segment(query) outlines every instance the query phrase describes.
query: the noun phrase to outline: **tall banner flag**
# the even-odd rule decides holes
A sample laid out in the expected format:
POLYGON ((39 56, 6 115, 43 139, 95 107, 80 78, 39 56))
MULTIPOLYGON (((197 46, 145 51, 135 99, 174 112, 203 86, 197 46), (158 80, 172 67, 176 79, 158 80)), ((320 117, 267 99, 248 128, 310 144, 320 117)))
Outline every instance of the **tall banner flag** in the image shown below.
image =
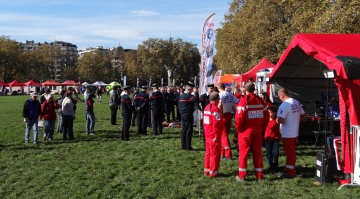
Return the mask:
POLYGON ((194 83, 196 87, 197 85, 196 80, 197 78, 198 77, 194 76, 194 83))
POLYGON ((222 70, 218 70, 215 74, 213 79, 213 83, 215 87, 217 87, 219 82, 220 82, 220 81, 222 70))
POLYGON ((212 83, 212 76, 211 72, 213 67, 213 55, 215 38, 214 23, 215 17, 215 13, 213 13, 213 14, 209 16, 205 22, 203 27, 202 38, 202 48, 201 57, 200 76, 201 78, 200 83, 201 81, 200 90, 200 94, 202 94, 206 92, 206 85, 212 83))
POLYGON ((149 87, 153 86, 152 85, 152 78, 150 76, 149 83, 149 87))
POLYGON ((161 87, 163 87, 163 78, 161 78, 161 87))
POLYGON ((139 78, 137 78, 137 84, 136 88, 139 88, 139 78))
POLYGON ((124 76, 123 79, 123 86, 126 87, 126 80, 127 76, 124 76))

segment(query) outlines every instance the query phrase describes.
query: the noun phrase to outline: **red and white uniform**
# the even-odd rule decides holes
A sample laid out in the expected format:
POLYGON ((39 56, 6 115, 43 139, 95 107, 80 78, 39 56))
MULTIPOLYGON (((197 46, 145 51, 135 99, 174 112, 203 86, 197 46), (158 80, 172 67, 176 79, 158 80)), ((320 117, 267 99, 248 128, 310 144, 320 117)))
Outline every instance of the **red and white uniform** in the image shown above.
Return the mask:
POLYGON ((221 136, 223 131, 224 125, 223 116, 220 109, 212 102, 205 107, 203 115, 204 132, 206 143, 206 151, 204 159, 204 174, 207 175, 209 174, 211 177, 215 177, 218 175, 218 171, 220 163, 221 145, 221 136))
MULTIPOLYGON (((233 140, 233 144, 236 144, 237 146, 238 142, 238 133, 236 129, 235 128, 233 140)), ((235 96, 238 100, 239 98, 239 102, 238 103, 240 103, 240 100, 245 97, 247 95, 244 95, 240 94, 240 96, 236 96, 235 94, 235 96)), ((237 113, 235 110, 235 116, 236 118, 236 113, 237 113)), ((237 103, 236 107, 239 105, 237 103)), ((237 94, 239 94, 238 92, 237 94)))
POLYGON ((221 155, 226 157, 227 158, 232 158, 232 154, 230 146, 230 142, 229 139, 228 134, 230 131, 231 126, 233 117, 231 111, 232 111, 232 107, 239 101, 234 95, 227 91, 223 91, 219 93, 220 99, 221 104, 222 102, 223 115, 225 120, 224 121, 224 125, 221 142, 222 146, 221 151, 221 155))
POLYGON ((296 140, 299 133, 300 115, 305 114, 305 113, 300 103, 296 99, 290 98, 283 102, 280 106, 278 110, 277 117, 284 118, 284 123, 280 125, 280 131, 282 135, 282 141, 285 154, 286 158, 286 172, 293 176, 296 174, 295 164, 296 162, 296 140))
POLYGON ((253 162, 256 176, 259 180, 263 178, 263 170, 262 147, 262 131, 265 129, 266 119, 269 119, 266 115, 267 110, 265 110, 264 105, 262 100, 253 93, 249 93, 247 96, 241 99, 237 107, 236 114, 236 122, 235 126, 237 131, 239 132, 238 136, 239 156, 238 163, 239 161, 239 169, 238 176, 243 179, 246 177, 247 171, 247 158, 251 147, 253 155, 253 162))

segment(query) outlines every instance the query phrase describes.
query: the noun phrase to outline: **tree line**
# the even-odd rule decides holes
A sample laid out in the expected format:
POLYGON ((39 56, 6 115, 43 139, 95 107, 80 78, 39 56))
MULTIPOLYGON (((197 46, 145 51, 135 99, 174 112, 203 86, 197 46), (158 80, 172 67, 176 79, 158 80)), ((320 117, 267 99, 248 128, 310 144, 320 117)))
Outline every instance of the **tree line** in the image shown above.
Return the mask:
POLYGON ((169 69, 176 69, 176 78, 178 82, 183 81, 187 81, 199 74, 200 53, 195 44, 178 39, 169 38, 168 40, 151 38, 138 45, 136 50, 125 50, 121 48, 118 57, 114 58, 113 53, 104 53, 100 50, 84 53, 81 58, 77 57, 72 60, 65 50, 46 44, 37 49, 29 51, 20 49, 19 43, 7 36, 0 36, 0 81, 9 82, 15 79, 23 82, 32 79, 40 82, 55 78, 56 76, 62 79, 70 79, 82 82, 87 82, 92 83, 99 80, 108 83, 115 81, 121 82, 124 75, 127 76, 127 84, 135 86, 138 78, 140 86, 148 83, 150 77, 153 83, 160 83, 162 77, 166 86, 168 75, 165 66, 169 69))

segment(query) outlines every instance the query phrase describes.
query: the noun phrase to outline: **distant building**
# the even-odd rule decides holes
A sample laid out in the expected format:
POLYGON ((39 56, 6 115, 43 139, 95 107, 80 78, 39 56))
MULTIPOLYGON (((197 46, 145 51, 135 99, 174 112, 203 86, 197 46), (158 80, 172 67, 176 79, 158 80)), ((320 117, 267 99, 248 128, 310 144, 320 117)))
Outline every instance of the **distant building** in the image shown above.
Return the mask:
POLYGON ((74 60, 78 55, 78 53, 77 46, 73 44, 67 42, 61 41, 50 42, 50 43, 46 42, 42 43, 38 42, 34 42, 34 40, 28 41, 27 39, 25 43, 19 42, 20 49, 26 51, 32 51, 37 50, 43 46, 46 45, 54 46, 58 48, 60 50, 62 50, 66 52, 63 56, 59 57, 55 60, 54 67, 54 74, 52 78, 59 81, 66 67, 67 63, 74 60))

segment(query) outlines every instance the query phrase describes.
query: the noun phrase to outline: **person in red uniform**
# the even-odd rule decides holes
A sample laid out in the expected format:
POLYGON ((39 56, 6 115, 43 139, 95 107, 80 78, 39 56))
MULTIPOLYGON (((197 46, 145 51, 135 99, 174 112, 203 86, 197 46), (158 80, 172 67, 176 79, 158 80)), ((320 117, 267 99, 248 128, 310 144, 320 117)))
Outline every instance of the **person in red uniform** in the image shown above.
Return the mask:
POLYGON ((206 151, 204 159, 204 175, 208 175, 211 177, 217 177, 219 174, 218 170, 220 165, 221 145, 221 139, 224 123, 224 119, 220 109, 217 106, 219 103, 220 98, 218 92, 212 92, 209 98, 210 102, 205 108, 203 112, 203 119, 204 131, 206 143, 206 151))
POLYGON ((262 132, 265 126, 266 114, 265 114, 263 101, 257 96, 254 94, 255 86, 253 82, 249 82, 245 85, 247 96, 241 99, 237 107, 236 112, 236 122, 235 126, 238 132, 239 160, 238 158, 239 168, 238 174, 236 177, 236 181, 244 181, 247 174, 247 158, 251 147, 253 155, 253 161, 255 172, 256 177, 259 181, 263 179, 263 170, 262 147, 262 132))
POLYGON ((276 121, 277 117, 276 116, 277 111, 276 107, 272 106, 268 106, 268 110, 270 117, 269 121, 268 121, 264 136, 264 144, 266 149, 266 153, 267 163, 268 163, 270 167, 269 166, 270 171, 277 171, 278 169, 279 146, 279 141, 281 137, 280 130, 280 126, 276 121))
MULTIPOLYGON (((236 94, 235 97, 239 100, 238 104, 240 101, 240 100, 246 96, 246 91, 244 86, 241 87, 241 92, 237 92, 238 96, 236 94)), ((234 132, 233 142, 232 145, 235 146, 239 145, 238 144, 238 133, 236 129, 234 132)), ((236 116, 236 110, 235 112, 235 118, 236 116)), ((236 108, 238 105, 237 103, 236 108)))

